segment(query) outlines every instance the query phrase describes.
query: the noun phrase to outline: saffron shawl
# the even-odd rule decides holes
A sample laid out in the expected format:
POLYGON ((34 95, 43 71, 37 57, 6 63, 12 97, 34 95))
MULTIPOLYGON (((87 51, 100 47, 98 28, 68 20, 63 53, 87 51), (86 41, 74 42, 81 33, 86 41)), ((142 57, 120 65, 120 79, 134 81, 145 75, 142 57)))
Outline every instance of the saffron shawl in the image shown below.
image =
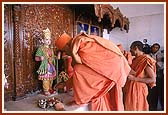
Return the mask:
POLYGON ((77 104, 91 103, 91 110, 102 111, 102 110, 106 111, 115 110, 121 111, 125 109, 124 108, 122 98, 122 88, 125 84, 127 77, 127 76, 130 71, 130 67, 126 59, 121 52, 117 46, 110 41, 97 36, 91 35, 81 34, 79 35, 73 39, 72 45, 72 49, 73 55, 77 63, 74 67, 74 74, 73 78, 74 90, 74 97, 77 104))

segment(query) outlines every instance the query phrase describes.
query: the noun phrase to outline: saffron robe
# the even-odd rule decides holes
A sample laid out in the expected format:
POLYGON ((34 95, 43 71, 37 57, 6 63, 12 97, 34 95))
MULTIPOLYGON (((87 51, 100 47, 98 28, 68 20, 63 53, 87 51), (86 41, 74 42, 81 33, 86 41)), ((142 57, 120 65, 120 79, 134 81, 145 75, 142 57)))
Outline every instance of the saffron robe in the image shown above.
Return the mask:
POLYGON ((87 35, 83 33, 74 38, 72 42, 72 48, 73 56, 77 63, 74 67, 73 83, 74 93, 74 97, 77 104, 81 104, 90 103, 91 107, 91 110, 96 111, 108 111, 115 110, 122 111, 124 110, 122 92, 122 88, 125 84, 128 75, 131 69, 126 59, 121 52, 117 46, 110 41, 94 35, 87 35))
MULTIPOLYGON (((133 80, 127 80, 127 81, 124 88, 124 100, 125 110, 130 111, 147 111, 149 110, 149 106, 147 101, 148 89, 146 84, 141 82, 131 81, 133 80)), ((134 59, 132 63, 131 68, 136 72, 135 76, 140 78, 147 77, 145 74, 145 71, 144 71, 146 67, 147 66, 151 67, 156 74, 156 69, 155 62, 157 62, 148 55, 144 54, 134 59)), ((147 84, 151 87, 155 86, 156 84, 154 83, 150 83, 152 84, 147 84)))
POLYGON ((123 54, 127 60, 130 66, 132 64, 132 60, 133 58, 131 54, 131 52, 127 51, 124 50, 122 44, 118 44, 117 46, 123 54))
POLYGON ((124 50, 124 54, 123 54, 126 58, 130 66, 132 64, 132 60, 133 58, 131 54, 131 52, 125 51, 124 50))

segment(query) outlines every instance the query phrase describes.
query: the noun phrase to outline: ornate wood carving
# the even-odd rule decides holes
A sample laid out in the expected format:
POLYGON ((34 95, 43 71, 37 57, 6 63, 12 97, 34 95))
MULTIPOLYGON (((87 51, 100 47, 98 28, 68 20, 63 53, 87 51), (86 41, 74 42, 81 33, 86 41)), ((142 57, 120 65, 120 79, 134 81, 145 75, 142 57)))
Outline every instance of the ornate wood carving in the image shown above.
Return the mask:
POLYGON ((112 28, 114 28, 117 20, 118 22, 119 20, 119 26, 121 29, 121 30, 125 29, 127 33, 129 29, 129 22, 128 18, 122 16, 124 15, 120 12, 119 8, 114 9, 111 5, 107 4, 95 4, 95 14, 98 18, 98 20, 100 23, 106 14, 106 16, 108 15, 110 21, 111 27, 110 27, 106 29, 112 30, 112 28))
POLYGON ((22 17, 24 17, 22 22, 23 26, 23 31, 24 35, 23 40, 23 59, 25 60, 24 64, 25 63, 23 68, 28 68, 23 70, 24 80, 26 85, 25 87, 26 93, 32 93, 29 91, 33 90, 38 89, 38 86, 39 82, 37 78, 36 70, 37 70, 39 65, 34 59, 35 56, 34 55, 39 45, 41 45, 42 31, 42 30, 47 28, 47 27, 51 30, 52 34, 52 43, 54 43, 54 39, 64 32, 65 31, 71 35, 72 31, 72 21, 73 23, 72 13, 70 9, 67 8, 69 7, 58 5, 23 5, 23 8, 22 17))
POLYGON ((123 24, 122 29, 125 29, 128 34, 129 27, 129 23, 130 24, 129 20, 126 16, 124 17, 123 18, 123 24))
POLYGON ((16 87, 16 94, 14 95, 19 96, 23 96, 24 94, 24 85, 22 81, 23 81, 23 76, 22 71, 23 66, 22 61, 23 63, 22 57, 22 53, 21 55, 22 49, 21 45, 22 41, 21 30, 21 24, 20 26, 21 20, 21 5, 14 5, 13 9, 14 13, 14 53, 15 67, 14 65, 15 71, 15 76, 16 82, 15 80, 16 84, 15 83, 16 87))
POLYGON ((51 30, 52 34, 52 38, 53 48, 55 48, 54 45, 54 39, 64 32, 65 31, 69 34, 73 36, 73 14, 72 9, 68 8, 70 7, 65 5, 45 4, 12 4, 14 5, 8 4, 10 5, 5 5, 5 11, 4 22, 5 26, 4 31, 4 68, 5 74, 9 76, 8 78, 10 83, 10 90, 6 91, 5 93, 5 97, 7 97, 10 101, 9 97, 14 97, 14 99, 19 99, 19 97, 23 97, 27 94, 31 94, 36 91, 41 89, 42 85, 40 80, 39 82, 36 72, 39 66, 39 63, 34 60, 35 56, 35 53, 37 49, 41 43, 42 34, 42 30, 47 28, 47 27, 51 30))
POLYGON ((4 52, 3 59, 4 57, 4 62, 1 63, 4 63, 4 72, 5 76, 8 76, 7 80, 9 84, 9 88, 4 90, 5 95, 4 99, 7 100, 11 100, 13 98, 14 94, 14 78, 13 57, 12 59, 13 55, 13 45, 12 40, 13 42, 12 30, 9 28, 12 28, 12 7, 9 5, 4 5, 4 52))

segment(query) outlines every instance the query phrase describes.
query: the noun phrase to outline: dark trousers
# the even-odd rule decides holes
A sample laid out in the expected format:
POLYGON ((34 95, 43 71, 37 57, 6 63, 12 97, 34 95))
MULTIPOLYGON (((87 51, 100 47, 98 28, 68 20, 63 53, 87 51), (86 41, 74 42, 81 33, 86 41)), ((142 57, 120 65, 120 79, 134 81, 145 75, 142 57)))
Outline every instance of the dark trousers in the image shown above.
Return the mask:
POLYGON ((151 89, 152 88, 148 87, 148 91, 149 92, 147 98, 149 105, 149 110, 152 111, 156 111, 157 110, 158 96, 158 87, 156 86, 151 89))
POLYGON ((161 109, 164 110, 164 79, 163 75, 164 77, 163 70, 160 70, 159 73, 160 76, 158 76, 157 80, 158 94, 158 98, 160 102, 161 106, 161 109))
POLYGON ((148 87, 148 93, 149 91, 147 98, 149 105, 149 110, 151 111, 155 111, 157 110, 158 102, 159 100, 160 102, 162 111, 163 109, 164 111, 164 77, 163 70, 161 70, 157 72, 156 82, 156 86, 151 89, 152 88, 148 87))

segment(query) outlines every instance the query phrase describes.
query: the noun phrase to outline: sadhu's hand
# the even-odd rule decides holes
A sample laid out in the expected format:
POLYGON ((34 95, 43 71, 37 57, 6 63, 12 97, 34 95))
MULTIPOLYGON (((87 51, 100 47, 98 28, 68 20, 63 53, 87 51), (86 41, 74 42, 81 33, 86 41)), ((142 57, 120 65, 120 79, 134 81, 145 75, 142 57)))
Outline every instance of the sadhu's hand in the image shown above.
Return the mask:
POLYGON ((128 77, 128 79, 133 81, 137 81, 137 78, 133 75, 129 74, 128 77))

